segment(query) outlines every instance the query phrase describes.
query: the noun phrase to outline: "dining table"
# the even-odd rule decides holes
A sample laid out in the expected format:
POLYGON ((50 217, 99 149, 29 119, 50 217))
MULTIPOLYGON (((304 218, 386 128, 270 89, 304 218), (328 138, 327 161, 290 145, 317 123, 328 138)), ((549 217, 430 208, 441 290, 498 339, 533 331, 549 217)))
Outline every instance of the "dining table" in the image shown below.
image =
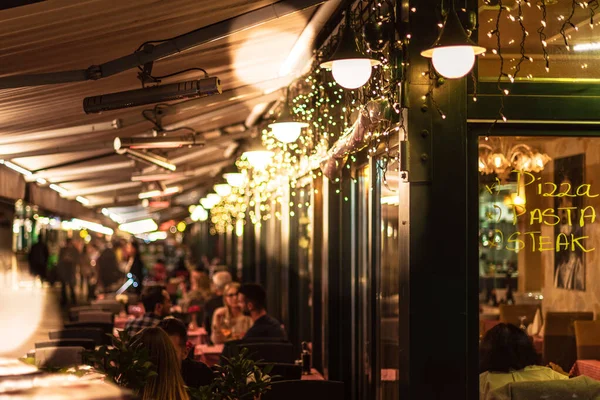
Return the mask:
POLYGON ((325 379, 323 375, 317 370, 313 368, 311 368, 311 373, 309 374, 302 374, 301 379, 302 380, 309 380, 324 381, 325 379))
POLYGON ((195 359, 204 363, 210 367, 219 363, 220 358, 223 351, 224 345, 222 344, 208 345, 210 344, 197 344, 194 349, 194 353, 195 359))
POLYGON ((203 345, 207 345, 208 343, 208 335, 206 329, 203 327, 197 327, 199 328, 192 329, 188 329, 188 341, 192 343, 195 346, 203 344, 203 345))
MULTIPOLYGON (((195 345, 194 353, 196 361, 200 361, 211 367, 219 363, 224 346, 223 344, 209 345, 205 344, 195 345)), ((311 380, 322 381, 326 380, 322 374, 317 370, 315 368, 311 368, 310 374, 302 374, 301 380, 311 380)))
POLYGON ((18 360, 0 358, 0 400, 8 399, 13 400, 69 400, 73 399, 90 400, 112 400, 129 399, 133 397, 130 391, 105 381, 105 376, 95 371, 90 366, 81 366, 68 370, 64 373, 49 373, 38 369, 34 366, 18 360))
POLYGON ((587 376, 596 380, 600 380, 600 360, 577 360, 573 366, 570 372, 570 376, 573 377, 581 376, 582 375, 587 376))

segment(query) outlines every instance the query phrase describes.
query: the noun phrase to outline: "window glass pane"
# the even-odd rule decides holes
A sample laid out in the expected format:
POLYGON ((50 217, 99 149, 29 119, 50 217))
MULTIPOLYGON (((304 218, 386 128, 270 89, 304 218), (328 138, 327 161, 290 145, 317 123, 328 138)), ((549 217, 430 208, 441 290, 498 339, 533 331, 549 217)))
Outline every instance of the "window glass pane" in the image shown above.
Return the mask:
POLYGON ((600 67, 600 58, 598 54, 600 47, 600 18, 594 17, 594 28, 590 25, 591 15, 598 6, 596 1, 586 2, 572 2, 568 0, 546 0, 546 27, 542 30, 550 65, 546 72, 546 62, 544 57, 542 40, 539 32, 543 26, 542 21, 543 14, 540 1, 502 1, 504 8, 499 19, 499 9, 498 2, 494 0, 479 0, 479 19, 478 44, 487 49, 485 56, 478 57, 478 67, 479 80, 497 80, 500 69, 500 57, 492 51, 498 47, 498 38, 495 33, 498 19, 498 30, 500 34, 501 53, 504 59, 504 72, 514 76, 521 56, 521 44, 524 31, 528 33, 523 44, 526 58, 522 65, 516 79, 561 81, 576 79, 599 79, 597 72, 600 67), (563 25, 570 49, 569 51, 560 32, 563 25), (576 5, 570 21, 573 26, 567 23, 572 12, 572 5, 576 5), (518 15, 522 16, 522 28, 518 15), (519 14, 519 3, 522 10, 519 14))
POLYGON ((358 398, 370 398, 371 389, 373 384, 372 373, 372 356, 371 352, 372 340, 371 332, 373 327, 371 313, 372 303, 370 293, 371 276, 370 271, 370 253, 369 229, 370 213, 369 205, 371 194, 371 181, 370 176, 371 168, 367 165, 359 169, 357 197, 357 248, 358 252, 356 277, 357 303, 357 338, 358 358, 359 394, 358 398))
MULTIPOLYGON (((600 206, 600 138, 582 137, 527 137, 505 136, 479 139, 479 223, 480 335, 484 335, 501 321, 523 328, 530 338, 539 359, 526 362, 546 366, 552 361, 568 373, 579 358, 575 337, 574 320, 593 320, 600 294, 600 270, 597 266, 596 257, 599 250, 597 212, 600 206)), ((493 387, 501 377, 484 373, 498 367, 481 357, 481 387, 493 387)), ((509 356, 510 369, 517 369, 518 363, 509 356)))
POLYGON ((399 220, 399 180, 398 161, 388 164, 385 175, 381 171, 380 176, 381 197, 380 202, 381 245, 380 264, 380 323, 378 349, 380 360, 380 373, 379 398, 386 400, 397 400, 399 396, 399 259, 399 240, 398 236, 399 220))
POLYGON ((311 205, 311 185, 306 185, 298 190, 297 219, 298 239, 298 268, 299 290, 298 309, 300 325, 300 341, 310 341, 312 332, 312 284, 313 286, 312 277, 312 224, 311 226, 313 208, 311 205))

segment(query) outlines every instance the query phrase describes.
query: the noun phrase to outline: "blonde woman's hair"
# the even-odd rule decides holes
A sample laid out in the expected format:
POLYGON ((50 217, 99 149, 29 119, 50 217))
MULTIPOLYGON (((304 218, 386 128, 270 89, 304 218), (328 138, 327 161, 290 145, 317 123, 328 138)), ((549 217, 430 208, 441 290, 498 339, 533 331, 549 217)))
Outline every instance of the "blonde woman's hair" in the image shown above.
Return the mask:
POLYGON ((181 373, 181 364, 171 340, 165 331, 158 327, 150 327, 142 330, 132 338, 132 346, 146 348, 150 357, 151 362, 155 365, 156 369, 157 375, 150 378, 139 394, 141 400, 189 400, 189 399, 181 373))
POLYGON ((231 289, 236 289, 238 292, 241 285, 237 282, 231 282, 225 286, 223 294, 223 303, 226 308, 230 316, 231 314, 231 310, 226 300, 227 294, 227 292, 231 289))

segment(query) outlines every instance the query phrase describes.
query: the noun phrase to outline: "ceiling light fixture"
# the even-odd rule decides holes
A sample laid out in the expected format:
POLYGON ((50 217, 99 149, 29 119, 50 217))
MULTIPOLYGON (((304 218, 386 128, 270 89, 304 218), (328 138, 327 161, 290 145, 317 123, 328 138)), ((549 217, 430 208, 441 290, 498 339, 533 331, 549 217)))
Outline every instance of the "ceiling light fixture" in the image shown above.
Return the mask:
POLYGON ((296 120, 296 119, 292 114, 288 103, 289 95, 289 88, 286 92, 282 110, 276 121, 268 125, 276 139, 284 143, 292 143, 296 141, 300 135, 302 128, 309 127, 308 123, 296 120))
POLYGON ((123 149, 158 149, 187 147, 198 146, 204 146, 205 142, 197 139, 195 135, 188 135, 190 136, 170 137, 145 137, 125 138, 115 137, 113 144, 115 151, 120 151, 123 149))
POLYGON ((145 233, 156 231, 158 229, 158 225, 156 223, 153 219, 143 219, 145 220, 140 220, 132 222, 119 225, 119 230, 135 235, 145 233))
POLYGON ((239 188, 245 185, 245 179, 244 174, 240 173, 225 173, 223 176, 226 180, 229 185, 233 187, 239 188))
POLYGON ((490 144, 484 143, 479 143, 479 157, 478 162, 479 172, 486 174, 494 173, 504 178, 514 170, 526 172, 541 172, 548 162, 552 160, 548 155, 537 150, 526 144, 520 143, 514 145, 505 139, 497 137, 489 140, 490 144))
POLYGON ((600 42, 589 42, 587 43, 581 43, 574 46, 573 49, 576 52, 591 51, 595 51, 600 49, 600 42))
POLYGON ((22 167, 15 164, 10 161, 4 161, 3 164, 7 167, 23 175, 27 176, 31 176, 33 173, 30 171, 22 167))
POLYGON ((156 190, 140 193, 138 196, 139 199, 146 199, 156 197, 160 197, 172 195, 180 192, 181 191, 181 187, 175 186, 177 187, 169 187, 161 191, 162 190, 156 190))
POLYGON ((124 154, 136 160, 157 166, 170 171, 175 171, 177 167, 167 159, 151 152, 143 152, 130 149, 124 149, 122 148, 116 152, 119 154, 124 154))
POLYGON ((215 206, 221 201, 221 197, 218 194, 214 193, 210 193, 204 198, 200 200, 201 205, 207 210, 211 209, 215 206))
POLYGON ((451 7, 447 14, 445 21, 437 39, 430 48, 421 52, 421 56, 432 59, 432 63, 436 71, 441 75, 447 78, 452 79, 462 78, 472 70, 475 60, 475 56, 484 53, 486 49, 478 45, 471 40, 464 29, 455 9, 454 2, 452 2, 451 7))
POLYGON ((190 217, 192 221, 196 222, 197 221, 206 221, 208 218, 208 213, 204 207, 200 205, 196 206, 195 207, 191 213, 190 217))
POLYGON ((56 184, 51 184, 49 185, 50 189, 51 189, 57 192, 62 195, 66 195, 68 192, 67 190, 60 186, 56 184))
POLYGON ((250 163, 251 167, 257 170, 264 170, 271 161, 274 155, 274 153, 270 151, 262 150, 256 150, 254 151, 247 151, 242 154, 242 157, 247 159, 246 160, 250 163))
POLYGON ((215 191, 218 195, 222 197, 226 197, 230 195, 232 192, 232 188, 229 184, 225 183, 221 184, 217 184, 213 187, 215 191))
POLYGON ((106 227, 100 224, 84 220, 76 219, 75 218, 71 220, 71 223, 76 225, 87 230, 97 232, 106 235, 113 235, 114 232, 113 229, 106 227))
POLYGON ((90 204, 90 202, 87 198, 80 196, 76 196, 76 201, 77 201, 82 204, 86 206, 90 204))
POLYGON ((341 27, 342 31, 338 46, 331 57, 326 61, 320 64, 321 67, 331 70, 335 81, 341 86, 347 89, 355 89, 360 87, 369 81, 372 71, 372 67, 380 64, 380 61, 370 58, 361 52, 359 47, 353 30, 351 24, 351 9, 346 10, 346 19, 345 26, 341 27))
POLYGON ((83 108, 86 114, 95 113, 144 105, 170 101, 175 100, 192 99, 222 93, 220 81, 216 76, 203 79, 187 81, 162 85, 158 85, 146 88, 89 97, 84 98, 83 103, 83 108))

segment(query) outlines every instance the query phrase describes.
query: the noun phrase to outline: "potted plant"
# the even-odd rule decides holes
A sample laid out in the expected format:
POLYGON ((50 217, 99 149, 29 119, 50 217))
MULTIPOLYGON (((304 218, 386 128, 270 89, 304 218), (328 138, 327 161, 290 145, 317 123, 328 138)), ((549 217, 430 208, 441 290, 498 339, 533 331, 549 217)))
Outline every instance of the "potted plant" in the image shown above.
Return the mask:
POLYGON ((211 385, 205 386, 198 389, 191 389, 190 392, 192 398, 196 400, 240 400, 244 399, 255 400, 260 399, 261 395, 269 391, 272 377, 269 374, 272 368, 270 365, 262 369, 257 366, 256 362, 247 357, 248 350, 244 348, 239 355, 229 358, 224 358, 226 364, 215 366, 216 372, 216 377, 211 385))
POLYGON ((104 345, 94 350, 84 351, 84 358, 88 364, 93 366, 97 370, 106 375, 106 379, 111 381, 120 386, 130 389, 136 393, 144 387, 149 378, 157 375, 155 365, 151 362, 147 350, 143 348, 133 348, 129 346, 130 338, 128 334, 124 331, 119 331, 119 337, 112 337, 112 347, 104 345))

